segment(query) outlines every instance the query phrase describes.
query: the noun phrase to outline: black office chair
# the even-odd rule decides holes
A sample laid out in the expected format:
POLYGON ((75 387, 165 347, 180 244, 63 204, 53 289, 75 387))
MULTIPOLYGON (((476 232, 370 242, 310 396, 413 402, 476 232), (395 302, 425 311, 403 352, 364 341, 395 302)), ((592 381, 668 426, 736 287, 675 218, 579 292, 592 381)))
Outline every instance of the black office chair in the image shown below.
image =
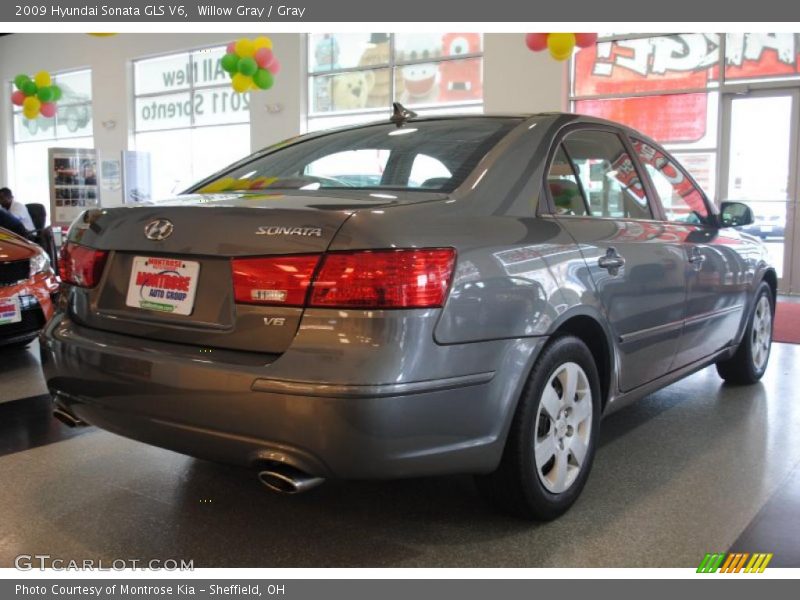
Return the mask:
POLYGON ((57 264, 58 253, 52 228, 46 225, 47 218, 47 214, 45 206, 39 203, 29 203, 27 208, 35 228, 31 236, 32 240, 44 249, 49 257, 54 270, 57 264))

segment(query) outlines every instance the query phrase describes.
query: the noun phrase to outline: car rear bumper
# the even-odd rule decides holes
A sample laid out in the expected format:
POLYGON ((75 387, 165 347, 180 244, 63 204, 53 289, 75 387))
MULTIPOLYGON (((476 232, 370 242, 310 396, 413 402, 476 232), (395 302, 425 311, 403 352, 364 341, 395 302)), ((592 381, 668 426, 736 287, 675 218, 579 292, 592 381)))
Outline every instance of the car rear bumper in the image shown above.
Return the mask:
POLYGON ((0 297, 18 296, 20 300, 22 318, 20 322, 0 325, 0 347, 7 345, 25 342, 34 339, 41 330, 47 320, 53 314, 58 290, 58 286, 54 278, 44 274, 41 274, 14 285, 0 287, 0 297))
MULTIPOLYGON (((42 335, 42 360, 47 382, 59 405, 82 420, 121 435, 197 457, 253 467, 269 462, 284 462, 315 476, 345 478, 389 478, 452 473, 478 473, 492 471, 500 460, 508 426, 530 365, 544 342, 544 337, 465 344, 453 351, 459 365, 482 363, 482 369, 465 373, 455 364, 440 378, 415 379, 412 367, 407 378, 389 383, 370 381, 367 373, 354 382, 312 381, 311 374, 317 371, 309 362, 306 380, 281 376, 286 354, 265 365, 242 364, 169 352, 163 342, 147 347, 137 338, 80 327, 60 313, 48 325, 42 335), (474 352, 475 361, 464 358, 474 352)), ((347 360, 340 348, 331 348, 331 360, 347 360)))

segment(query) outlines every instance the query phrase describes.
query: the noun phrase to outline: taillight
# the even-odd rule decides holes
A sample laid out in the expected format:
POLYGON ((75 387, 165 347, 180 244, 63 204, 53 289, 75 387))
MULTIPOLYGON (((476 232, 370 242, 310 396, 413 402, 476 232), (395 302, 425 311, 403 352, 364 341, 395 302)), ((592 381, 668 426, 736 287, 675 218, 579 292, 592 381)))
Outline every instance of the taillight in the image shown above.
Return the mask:
POLYGON ((235 299, 237 303, 289 306, 304 306, 308 288, 319 260, 319 255, 292 255, 276 257, 241 258, 232 259, 232 267, 235 299))
POLYGON ((309 302, 309 306, 351 308, 416 308, 439 307, 444 303, 455 263, 455 251, 451 248, 435 248, 345 252, 337 252, 324 255, 322 266, 315 278, 309 302))
POLYGON ((61 249, 61 258, 60 263, 62 280, 79 287, 92 288, 99 282, 109 252, 90 248, 67 241, 61 249))

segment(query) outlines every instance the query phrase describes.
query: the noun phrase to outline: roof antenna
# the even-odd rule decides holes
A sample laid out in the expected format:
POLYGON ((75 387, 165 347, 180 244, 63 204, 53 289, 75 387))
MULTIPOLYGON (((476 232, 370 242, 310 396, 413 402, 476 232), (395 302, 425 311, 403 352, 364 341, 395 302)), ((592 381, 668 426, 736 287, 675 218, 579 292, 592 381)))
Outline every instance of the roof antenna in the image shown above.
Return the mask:
POLYGON ((393 113, 389 120, 400 128, 407 120, 417 117, 417 113, 406 108, 400 102, 393 102, 392 105, 393 109, 393 113))

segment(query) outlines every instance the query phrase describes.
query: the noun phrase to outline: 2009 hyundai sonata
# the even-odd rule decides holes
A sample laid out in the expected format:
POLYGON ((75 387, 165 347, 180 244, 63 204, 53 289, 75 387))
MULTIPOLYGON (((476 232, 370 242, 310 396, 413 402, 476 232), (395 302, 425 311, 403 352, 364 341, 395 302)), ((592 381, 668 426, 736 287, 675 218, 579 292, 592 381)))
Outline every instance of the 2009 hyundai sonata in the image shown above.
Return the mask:
POLYGON ((63 256, 65 285, 59 310, 42 335, 43 365, 59 418, 73 423, 88 422, 129 437, 199 457, 252 466, 266 485, 282 492, 302 491, 328 478, 389 478, 456 473, 476 474, 479 487, 499 507, 529 518, 552 519, 576 500, 589 474, 603 415, 712 363, 730 383, 757 382, 768 364, 777 279, 760 242, 734 229, 752 221, 752 212, 743 204, 724 203, 719 212, 685 170, 655 142, 619 124, 568 114, 418 118, 398 107, 391 121, 301 137, 251 155, 166 204, 88 211, 72 226, 63 256))

